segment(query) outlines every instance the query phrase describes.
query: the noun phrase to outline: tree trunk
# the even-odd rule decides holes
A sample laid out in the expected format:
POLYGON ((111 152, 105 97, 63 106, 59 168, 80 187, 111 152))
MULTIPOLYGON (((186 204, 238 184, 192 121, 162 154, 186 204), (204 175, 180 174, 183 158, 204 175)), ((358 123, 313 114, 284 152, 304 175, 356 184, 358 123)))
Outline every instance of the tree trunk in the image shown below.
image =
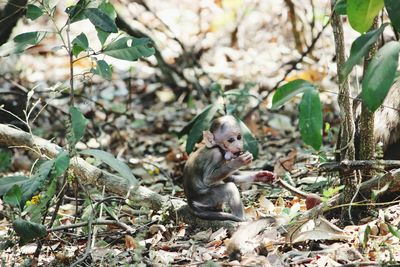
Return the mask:
MULTIPOLYGON (((339 91, 338 102, 340 109, 341 124, 340 127, 340 135, 337 144, 337 151, 339 151, 340 161, 347 160, 354 160, 355 156, 354 143, 354 125, 352 105, 350 99, 350 94, 349 83, 347 78, 342 82, 339 77, 339 91)), ((335 0, 331 0, 331 7, 333 12, 331 24, 333 29, 335 44, 335 49, 337 61, 337 73, 339 74, 341 71, 345 62, 345 51, 343 27, 340 15, 334 12, 335 0)), ((345 186, 341 200, 341 204, 350 203, 353 196, 356 191, 356 186, 355 181, 353 178, 352 171, 348 172, 341 171, 340 174, 341 180, 341 184, 345 186)), ((341 212, 342 221, 348 221, 348 207, 343 207, 341 212)))
MULTIPOLYGON (((360 123, 360 149, 359 153, 360 159, 365 160, 370 160, 374 158, 375 149, 374 128, 374 112, 369 111, 366 105, 362 104, 361 118, 360 123)), ((378 49, 379 40, 377 40, 370 48, 368 53, 364 60, 364 64, 363 77, 367 69, 370 61, 377 51, 378 49)), ((376 17, 372 26, 370 30, 376 29, 378 26, 378 17, 376 17)))

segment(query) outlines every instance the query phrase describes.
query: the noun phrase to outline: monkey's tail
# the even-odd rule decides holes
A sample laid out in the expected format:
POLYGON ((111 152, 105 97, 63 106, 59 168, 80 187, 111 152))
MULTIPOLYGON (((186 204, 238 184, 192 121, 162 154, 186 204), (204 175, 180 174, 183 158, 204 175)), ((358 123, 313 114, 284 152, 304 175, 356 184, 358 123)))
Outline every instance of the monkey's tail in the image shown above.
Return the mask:
POLYGON ((193 205, 190 205, 191 208, 195 216, 205 220, 229 220, 233 221, 240 222, 244 221, 244 219, 229 213, 216 211, 205 210, 200 208, 193 205))

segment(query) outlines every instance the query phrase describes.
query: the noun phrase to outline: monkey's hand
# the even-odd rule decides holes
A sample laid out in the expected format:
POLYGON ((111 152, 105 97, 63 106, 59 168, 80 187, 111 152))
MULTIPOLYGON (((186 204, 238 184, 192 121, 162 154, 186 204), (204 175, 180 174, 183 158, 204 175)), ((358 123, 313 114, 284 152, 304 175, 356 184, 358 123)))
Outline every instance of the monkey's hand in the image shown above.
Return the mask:
POLYGON ((275 182, 276 178, 276 177, 273 172, 267 171, 260 171, 254 175, 254 182, 271 183, 275 182))
POLYGON ((252 161, 253 157, 251 153, 247 151, 248 152, 246 152, 234 159, 229 162, 230 167, 234 169, 238 169, 244 166, 249 165, 252 161))

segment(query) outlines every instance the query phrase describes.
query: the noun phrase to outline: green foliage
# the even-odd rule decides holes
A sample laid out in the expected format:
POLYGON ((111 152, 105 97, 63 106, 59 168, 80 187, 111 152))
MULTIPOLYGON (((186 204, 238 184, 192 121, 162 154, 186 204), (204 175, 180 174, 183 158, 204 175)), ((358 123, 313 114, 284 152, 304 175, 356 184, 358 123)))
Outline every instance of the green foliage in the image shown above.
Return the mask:
POLYGON ((96 67, 91 69, 91 72, 100 76, 107 80, 111 80, 112 76, 112 69, 111 67, 106 61, 102 60, 97 60, 96 63, 97 61, 96 67))
POLYGON ((147 57, 153 55, 155 51, 153 47, 150 47, 150 39, 146 38, 122 37, 121 37, 104 48, 103 53, 107 55, 115 58, 124 60, 135 61, 141 57, 147 57))
MULTIPOLYGON (((116 19, 117 15, 113 6, 113 5, 109 3, 104 2, 100 4, 98 8, 110 17, 113 21, 116 19)), ((97 35, 99 40, 103 47, 110 33, 103 30, 97 27, 96 26, 97 35)))
POLYGON ((312 84, 304 80, 299 79, 290 82, 278 88, 275 93, 272 100, 272 108, 274 109, 278 108, 298 94, 304 93, 299 106, 299 125, 301 136, 304 142, 318 151, 322 143, 322 128, 323 124, 322 115, 322 109, 317 88, 312 84))
POLYGON ((392 85, 396 75, 396 70, 398 65, 398 61, 400 49, 400 43, 392 41, 386 44, 378 51, 369 64, 363 79, 362 86, 362 91, 361 95, 363 101, 370 111, 375 111, 383 102, 389 90, 392 85))
MULTIPOLYGON (((208 106, 191 120, 178 134, 180 138, 185 135, 187 135, 186 150, 189 154, 193 151, 194 147, 197 142, 201 141, 203 135, 203 131, 209 130, 212 121, 219 110, 223 111, 222 110, 223 106, 217 103, 208 106)), ((237 117, 236 118, 242 131, 243 139, 244 149, 252 154, 254 158, 257 158, 259 153, 258 146, 258 142, 246 125, 237 117)), ((217 86, 215 85, 217 89, 218 90, 217 86)))
POLYGON ((65 151, 61 151, 57 156, 54 161, 54 172, 53 170, 52 175, 55 179, 56 178, 62 175, 68 169, 70 161, 70 158, 67 152, 65 151))
POLYGON ((186 145, 186 150, 189 154, 193 151, 195 144, 201 140, 203 133, 203 131, 208 130, 211 124, 211 122, 217 112, 221 107, 219 104, 213 104, 208 106, 190 122, 189 123, 190 127, 186 127, 181 131, 185 131, 189 129, 191 129, 189 131, 187 140, 186 145))
POLYGON ((135 177, 132 173, 129 167, 123 162, 118 160, 111 154, 107 152, 100 150, 92 149, 88 149, 79 152, 80 154, 93 156, 94 157, 100 160, 105 163, 120 174, 120 175, 128 181, 130 185, 136 185, 137 181, 135 177))
POLYGON ((118 31, 117 27, 114 21, 105 13, 101 10, 96 8, 88 8, 84 10, 84 14, 90 21, 94 26, 106 32, 115 33, 119 32, 118 31))
POLYGON ((75 107, 70 107, 70 112, 72 128, 72 132, 71 133, 68 137, 68 141, 71 148, 74 147, 77 143, 83 136, 85 132, 88 121, 87 120, 79 110, 75 107))
POLYGON ((7 191, 7 193, 3 196, 3 200, 5 203, 15 207, 20 208, 21 207, 22 193, 20 186, 16 184, 14 184, 11 188, 11 189, 7 191))
POLYGON ((245 151, 249 151, 253 156, 255 158, 257 158, 259 153, 258 145, 258 141, 257 140, 251 132, 244 122, 242 122, 238 117, 237 119, 240 126, 243 137, 243 143, 245 151))
POLYGON ((310 89, 304 92, 302 99, 299 106, 299 124, 300 132, 304 142, 312 147, 318 151, 322 143, 322 126, 323 122, 322 115, 322 110, 318 91, 310 89))
POLYGON ((368 53, 369 49, 376 41, 383 32, 388 23, 385 23, 378 29, 363 34, 354 41, 351 46, 350 55, 348 59, 345 63, 340 73, 340 82, 343 82, 356 64, 358 64, 364 56, 368 53))
POLYGON ((369 241, 369 235, 370 237, 372 230, 371 232, 371 228, 370 225, 367 225, 365 229, 365 230, 362 241, 362 247, 365 248, 367 247, 368 239, 369 241))
POLYGON ((29 180, 29 178, 25 176, 7 176, 9 177, 4 177, 0 179, 0 196, 2 196, 8 192, 14 185, 20 185, 20 186, 29 180))
MULTIPOLYGON (((109 44, 105 44, 110 34, 119 32, 115 22, 117 15, 112 4, 105 1, 98 2, 86 0, 80 0, 77 4, 67 8, 65 11, 69 17, 69 22, 67 21, 64 26, 60 27, 61 31, 59 34, 61 39, 68 23, 73 23, 84 19, 88 19, 95 26, 99 40, 102 46, 102 50, 95 52, 89 45, 88 39, 84 32, 75 37, 71 43, 72 47, 71 51, 66 43, 63 47, 79 60, 78 56, 82 51, 87 51, 86 57, 88 56, 95 60, 94 55, 98 55, 102 53, 118 59, 134 61, 141 57, 149 57, 155 53, 149 38, 136 38, 124 36, 113 40, 109 44)), ((21 34, 16 36, 12 41, 6 43, 0 47, 0 57, 20 53, 32 46, 39 44, 48 33, 43 31, 36 31, 21 34)), ((47 0, 42 2, 36 2, 36 5, 30 4, 27 7, 27 17, 31 19, 35 19, 45 14, 53 17, 57 14, 54 11, 59 0, 47 0)), ((112 70, 104 60, 98 60, 96 68, 91 68, 91 73, 99 75, 106 79, 110 80, 112 76, 111 74, 112 70)))
POLYGON ((16 219, 13 223, 13 228, 17 234, 20 238, 19 245, 23 245, 37 238, 45 237, 47 234, 46 227, 43 225, 35 223, 21 219, 16 219))
POLYGON ((400 1, 398 0, 384 0, 384 3, 390 19, 393 25, 397 32, 400 32, 400 1))
POLYGON ((32 32, 28 32, 20 34, 16 36, 15 36, 13 40, 4 44, 0 47, 0 57, 8 56, 12 54, 16 54, 21 53, 25 50, 37 44, 46 36, 47 32, 43 31, 36 31, 32 32))
POLYGON ((335 5, 335 12, 336 12, 340 15, 346 15, 347 13, 347 0, 338 0, 335 5))
POLYGON ((290 82, 282 86, 277 89, 273 96, 272 103, 272 109, 277 109, 290 100, 295 96, 307 90, 311 89, 315 89, 314 85, 304 80, 300 79, 298 79, 290 82))
POLYGON ((344 187, 344 185, 339 185, 341 186, 333 187, 329 187, 328 189, 324 189, 323 192, 323 197, 327 199, 328 199, 339 193, 339 191, 343 189, 344 187))
POLYGON ((373 23, 374 18, 378 15, 379 11, 385 6, 383 0, 347 0, 347 13, 350 24, 352 28, 361 33, 368 31, 371 27, 373 23))
POLYGON ((66 10, 66 12, 69 16, 70 22, 73 23, 87 18, 85 17, 84 12, 84 11, 90 1, 88 0, 79 0, 77 4, 73 6, 68 7, 66 10))
POLYGON ((391 234, 399 239, 400 239, 400 231, 390 224, 388 222, 387 224, 389 231, 391 234))
POLYGON ((72 52, 75 57, 77 57, 78 56, 80 52, 85 51, 89 48, 89 43, 87 38, 85 34, 83 33, 82 33, 76 37, 72 42, 72 52))
POLYGON ((0 149, 0 172, 1 172, 5 171, 9 169, 11 165, 11 159, 12 155, 10 151, 8 150, 6 150, 0 149))
POLYGON ((31 4, 28 4, 27 7, 26 15, 28 19, 34 20, 38 18, 43 15, 43 10, 39 7, 35 5, 31 4))
POLYGON ((21 186, 22 193, 23 193, 21 201, 22 203, 21 208, 23 208, 27 200, 31 199, 34 195, 38 194, 40 190, 48 179, 49 177, 54 164, 54 160, 49 160, 40 165, 37 171, 32 178, 29 179, 24 183, 21 186))
POLYGON ((48 204, 52 199, 56 192, 57 186, 57 180, 55 174, 54 176, 52 175, 51 181, 44 192, 41 195, 39 203, 35 204, 33 204, 27 208, 30 213, 31 221, 36 223, 40 223, 42 217, 44 212, 48 205, 48 204))
POLYGON ((226 114, 238 116, 240 114, 244 112, 246 106, 249 102, 249 99, 252 98, 256 99, 258 102, 258 97, 255 95, 250 93, 249 90, 256 85, 253 83, 246 83, 243 88, 234 89, 227 91, 222 91, 222 92, 221 96, 225 99, 226 105, 226 114))

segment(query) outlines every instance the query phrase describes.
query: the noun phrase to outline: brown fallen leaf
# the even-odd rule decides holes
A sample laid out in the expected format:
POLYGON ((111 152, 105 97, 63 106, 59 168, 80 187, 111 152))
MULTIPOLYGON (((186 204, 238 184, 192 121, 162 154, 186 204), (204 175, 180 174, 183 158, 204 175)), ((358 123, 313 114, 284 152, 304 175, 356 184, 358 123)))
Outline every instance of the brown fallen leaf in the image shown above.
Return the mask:
POLYGON ((129 235, 125 235, 125 246, 127 250, 133 250, 137 248, 138 246, 137 242, 133 237, 129 235))

